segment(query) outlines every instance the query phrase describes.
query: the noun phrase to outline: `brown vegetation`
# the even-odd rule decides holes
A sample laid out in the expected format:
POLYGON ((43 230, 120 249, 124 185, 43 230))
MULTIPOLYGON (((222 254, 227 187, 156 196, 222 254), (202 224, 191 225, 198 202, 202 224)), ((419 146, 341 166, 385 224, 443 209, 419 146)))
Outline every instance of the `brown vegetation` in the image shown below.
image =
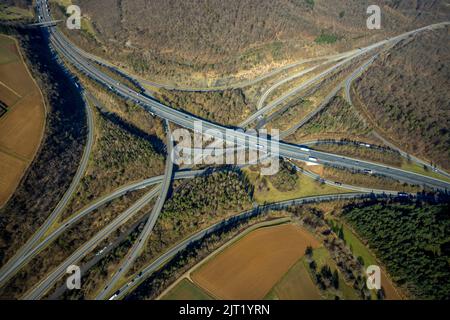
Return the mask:
MULTIPOLYGON (((66 231, 28 263, 24 268, 8 281, 7 285, 0 290, 0 297, 4 299, 17 299, 33 286, 37 284, 48 272, 50 272, 66 259, 81 246, 115 218, 118 215, 125 210, 143 194, 146 190, 140 190, 123 196, 92 212, 66 231)), ((113 233, 112 238, 116 237, 113 233)))
POLYGON ((379 0, 373 1, 309 1, 305 0, 259 1, 229 1, 211 0, 196 2, 158 0, 154 1, 138 0, 107 1, 73 0, 72 2, 80 5, 85 19, 92 24, 92 31, 83 30, 76 34, 72 32, 68 35, 87 49, 145 76, 171 82, 179 82, 203 86, 220 82, 220 76, 232 74, 236 77, 247 76, 307 56, 345 50, 363 45, 393 34, 441 19, 449 10, 443 1, 436 1, 431 5, 419 0, 412 4, 407 1, 379 0), (375 31, 366 29, 366 8, 371 4, 380 4, 383 11, 383 30, 375 31), (324 39, 331 38, 338 40, 334 43, 313 42, 320 37, 324 39))
MULTIPOLYGON (((295 169, 289 164, 284 161, 280 161, 280 165, 279 170, 275 175, 268 176, 268 178, 274 187, 278 190, 284 192, 290 191, 294 190, 297 186, 297 182, 299 178, 295 169)), ((262 180, 262 184, 263 182, 265 180, 262 180)))
POLYGON ((365 146, 360 146, 358 142, 344 141, 344 143, 337 141, 336 143, 332 143, 322 142, 313 146, 314 149, 317 150, 342 155, 375 162, 391 165, 392 166, 401 167, 403 161, 401 156, 398 152, 388 149, 373 145, 370 148, 365 146))
POLYGON ((159 93, 155 96, 162 102, 177 109, 181 109, 205 119, 215 122, 227 125, 236 125, 242 121, 254 111, 254 108, 248 105, 246 97, 241 89, 233 89, 222 91, 194 92, 177 91, 161 89, 159 93))
POLYGON ((397 46, 389 53, 383 54, 366 73, 364 77, 356 82, 355 89, 357 106, 363 109, 371 121, 378 127, 381 134, 414 155, 427 159, 450 170, 450 90, 450 50, 449 43, 450 27, 444 29, 423 33, 397 46))
POLYGON ((423 188, 419 186, 414 186, 403 183, 388 177, 379 175, 366 173, 359 171, 346 168, 342 167, 343 168, 338 167, 324 166, 322 177, 326 179, 350 185, 385 190, 391 190, 407 192, 420 192, 423 188))
POLYGON ((358 114, 353 107, 346 102, 341 96, 335 96, 326 107, 317 114, 307 123, 286 139, 291 142, 301 143, 303 141, 308 141, 318 139, 322 139, 331 138, 336 139, 345 138, 354 140, 373 141, 370 135, 371 130, 362 118, 358 114))
POLYGON ((98 109, 94 110, 96 139, 95 144, 86 173, 80 182, 79 186, 74 194, 74 198, 68 206, 63 217, 69 216, 90 202, 106 194, 119 187, 138 180, 142 180, 153 176, 157 176, 162 174, 164 170, 164 156, 156 152, 152 142, 152 137, 142 132, 132 125, 125 122, 115 115, 98 109))

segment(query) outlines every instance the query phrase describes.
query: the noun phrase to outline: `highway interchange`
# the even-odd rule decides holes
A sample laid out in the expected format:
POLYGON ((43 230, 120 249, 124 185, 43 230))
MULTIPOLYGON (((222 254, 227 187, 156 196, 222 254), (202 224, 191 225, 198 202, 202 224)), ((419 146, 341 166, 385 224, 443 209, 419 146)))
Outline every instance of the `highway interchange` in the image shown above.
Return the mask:
MULTIPOLYGON (((76 52, 70 50, 71 46, 59 38, 59 32, 51 27, 50 32, 53 45, 63 54, 66 59, 92 79, 102 84, 113 92, 125 98, 136 102, 150 112, 162 118, 188 129, 195 130, 194 123, 201 121, 203 129, 216 138, 225 140, 228 143, 243 146, 250 149, 257 150, 257 146, 248 142, 254 140, 253 136, 241 130, 236 130, 232 129, 200 119, 194 116, 181 111, 170 108, 146 96, 134 91, 94 68, 95 67, 76 52)), ((302 161, 306 161, 310 158, 317 158, 320 163, 335 165, 362 170, 371 170, 376 173, 392 177, 397 180, 411 184, 420 185, 424 185, 434 189, 445 189, 449 188, 450 184, 446 182, 419 174, 364 161, 360 161, 346 157, 338 156, 330 153, 320 152, 312 150, 306 151, 300 146, 279 142, 279 156, 302 161)), ((428 29, 430 27, 426 27, 413 32, 406 33, 403 37, 407 37, 412 34, 428 29)), ((380 44, 369 46, 377 48, 380 44)), ((386 44, 387 40, 380 42, 386 44)), ((398 40, 398 37, 392 39, 398 40)))
MULTIPOLYGON (((85 158, 92 145, 92 140, 88 137, 88 142, 80 165, 72 184, 46 222, 25 245, 0 271, 0 285, 4 284, 10 276, 68 228, 84 216, 105 203, 128 192, 156 184, 162 183, 148 192, 131 207, 120 215, 109 225, 78 249, 63 263, 24 296, 25 300, 41 298, 64 273, 67 266, 76 262, 95 248, 98 243, 130 218, 136 212, 143 208, 158 194, 161 194, 147 222, 145 230, 141 235, 119 270, 104 289, 97 298, 104 299, 111 296, 110 291, 123 275, 140 252, 154 225, 164 203, 165 195, 172 179, 172 165, 167 164, 165 176, 151 178, 130 186, 120 188, 103 199, 99 199, 72 217, 69 221, 63 223, 48 236, 44 236, 66 204, 86 167, 85 158)), ((234 143, 241 147, 256 150, 256 146, 251 144, 252 137, 240 130, 230 130, 226 127, 203 120, 191 115, 168 107, 150 98, 123 85, 100 71, 83 55, 81 50, 75 47, 53 26, 49 30, 53 47, 70 63, 90 78, 103 85, 111 91, 126 99, 131 99, 150 112, 164 119, 194 131, 194 122, 202 120, 203 128, 218 139, 224 139, 229 143, 234 143)), ((306 161, 314 159, 321 163, 339 165, 345 167, 376 172, 410 184, 423 185, 436 189, 449 189, 450 184, 445 181, 395 168, 360 160, 317 151, 300 146, 280 142, 280 156, 288 159, 306 161)), ((288 93, 286 97, 297 93, 318 80, 326 76, 354 58, 367 53, 376 48, 399 41, 424 30, 433 29, 444 24, 439 24, 418 29, 353 52, 330 57, 328 61, 344 60, 288 93)), ((158 267, 171 256, 186 247, 188 243, 213 230, 212 226, 177 245, 146 268, 138 277, 141 280, 158 267)), ((331 99, 343 85, 348 93, 351 82, 373 61, 374 57, 357 70, 326 98, 331 99)), ((283 100, 273 102, 262 108, 262 104, 270 92, 260 102, 260 109, 243 124, 247 125, 270 111, 283 100)), ((203 174, 205 171, 179 171, 174 174, 174 178, 187 178, 203 174)), ((41 13, 44 21, 51 21, 44 1, 38 1, 41 13)), ((131 289, 132 285, 128 283, 115 294, 114 298, 120 298, 131 289)), ((307 200, 330 200, 330 197, 342 197, 342 195, 314 197, 307 200)), ((382 193, 386 191, 358 188, 363 192, 382 193)), ((311 177, 318 178, 314 174, 303 172, 311 177)), ((133 288, 138 281, 133 277, 133 288)), ((362 196, 353 193, 347 197, 362 196)), ((344 186, 351 190, 358 191, 350 186, 344 186)), ((299 77, 304 74, 300 72, 295 76, 299 77)), ((91 117, 88 110, 88 123, 91 117)), ((324 183, 334 184, 331 180, 324 183)), ((300 204, 305 199, 298 199, 300 204)))

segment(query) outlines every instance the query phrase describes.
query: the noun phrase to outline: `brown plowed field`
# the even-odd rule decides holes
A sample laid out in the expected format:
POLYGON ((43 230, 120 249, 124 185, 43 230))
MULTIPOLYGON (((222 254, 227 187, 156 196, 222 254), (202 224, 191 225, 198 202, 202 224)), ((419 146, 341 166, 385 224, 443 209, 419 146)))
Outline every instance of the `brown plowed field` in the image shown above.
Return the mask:
POLYGON ((0 99, 6 106, 8 111, 0 117, 0 207, 4 205, 15 190, 26 170, 32 161, 40 145, 45 125, 45 108, 40 90, 32 78, 21 56, 17 45, 14 39, 0 35, 0 99))
POLYGON ((194 282, 216 297, 222 299, 262 299, 298 259, 304 255, 306 247, 310 245, 315 248, 321 245, 308 231, 291 224, 277 226, 264 228, 252 232, 210 260, 191 276, 194 282))

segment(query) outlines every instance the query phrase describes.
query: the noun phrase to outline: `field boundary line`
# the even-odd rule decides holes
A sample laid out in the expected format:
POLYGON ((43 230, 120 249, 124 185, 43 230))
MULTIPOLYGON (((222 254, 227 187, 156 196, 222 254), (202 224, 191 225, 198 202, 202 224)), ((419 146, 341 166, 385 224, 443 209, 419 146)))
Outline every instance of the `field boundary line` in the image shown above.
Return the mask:
POLYGON ((23 98, 22 96, 13 89, 6 84, 4 82, 0 81, 0 85, 4 86, 4 87, 10 91, 19 98, 21 98, 19 99, 23 98))
POLYGON ((17 153, 4 146, 0 145, 0 152, 5 154, 16 159, 27 163, 28 165, 32 160, 33 159, 29 159, 24 156, 17 153))

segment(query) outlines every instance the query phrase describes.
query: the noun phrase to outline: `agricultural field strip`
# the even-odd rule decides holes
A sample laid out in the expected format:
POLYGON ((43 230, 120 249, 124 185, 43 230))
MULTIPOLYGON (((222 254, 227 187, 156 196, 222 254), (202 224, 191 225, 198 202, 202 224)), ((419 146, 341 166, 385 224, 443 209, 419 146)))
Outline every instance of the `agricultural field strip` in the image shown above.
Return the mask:
POLYGON ((173 167, 173 141, 169 123, 167 119, 165 123, 167 133, 167 154, 165 171, 160 193, 157 201, 153 208, 141 233, 118 268, 118 270, 108 282, 100 293, 96 296, 95 300, 101 300, 105 298, 111 290, 113 290, 118 283, 126 274, 132 264, 140 254, 147 242, 155 225, 158 218, 161 213, 164 204, 172 181, 173 167))
POLYGON ((15 270, 23 261, 21 260, 25 254, 38 245, 40 240, 55 223, 71 198, 77 187, 87 167, 94 140, 94 122, 92 114, 92 110, 86 99, 86 97, 83 93, 83 96, 87 118, 88 133, 87 142, 84 150, 83 155, 75 175, 70 185, 57 205, 45 222, 33 235, 14 255, 0 270, 0 286, 2 286, 7 278, 8 274, 7 270, 15 270))
POLYGON ((4 87, 11 92, 20 99, 20 98, 24 98, 22 96, 13 89, 1 81, 0 80, 0 85, 4 87))
POLYGON ((243 235, 238 234, 232 243, 215 251, 212 256, 195 271, 190 276, 194 283, 214 297, 221 299, 262 299, 298 259, 303 256, 308 244, 318 248, 320 244, 314 236, 303 228, 292 223, 287 223, 291 218, 287 218, 274 224, 269 221, 266 227, 258 229, 243 235))
POLYGON ((290 222, 292 220, 289 218, 281 218, 273 220, 257 223, 257 224, 250 226, 240 233, 205 257, 201 261, 197 263, 187 271, 179 278, 162 292, 155 300, 162 300, 160 299, 178 285, 178 283, 187 278, 196 270, 202 265, 218 254, 225 249, 252 231, 256 230, 260 228, 269 226, 278 225, 284 223, 290 222))
POLYGON ((1 152, 10 156, 17 159, 27 163, 29 163, 29 162, 33 160, 31 160, 22 155, 18 154, 18 153, 3 146, 0 146, 0 152, 1 152))
POLYGON ((45 101, 39 86, 31 73, 23 54, 19 43, 16 38, 4 34, 0 34, 2 45, 1 53, 3 58, 0 64, 1 69, 13 77, 6 77, 4 81, 0 81, 0 86, 7 100, 0 102, 0 123, 2 127, 2 143, 0 150, 4 163, 2 168, 4 176, 0 202, 1 207, 12 197, 15 190, 26 173, 34 158, 38 152, 43 139, 46 123, 46 108, 45 101), (3 42, 9 48, 4 51, 3 42))

